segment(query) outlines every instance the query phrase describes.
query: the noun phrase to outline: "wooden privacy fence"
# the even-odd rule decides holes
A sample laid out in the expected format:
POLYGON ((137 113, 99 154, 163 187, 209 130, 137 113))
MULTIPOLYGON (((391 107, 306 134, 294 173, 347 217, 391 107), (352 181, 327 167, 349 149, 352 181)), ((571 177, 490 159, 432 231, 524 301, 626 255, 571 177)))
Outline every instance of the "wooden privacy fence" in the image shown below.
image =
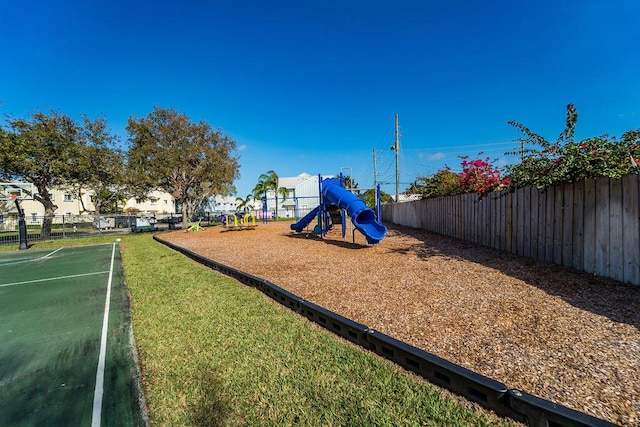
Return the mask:
POLYGON ((523 188, 511 193, 495 192, 483 199, 474 194, 383 205, 382 215, 384 221, 416 228, 420 228, 469 241, 519 255, 557 264, 640 286, 640 176, 634 174, 618 179, 601 178, 584 180, 540 190, 533 188, 523 188))

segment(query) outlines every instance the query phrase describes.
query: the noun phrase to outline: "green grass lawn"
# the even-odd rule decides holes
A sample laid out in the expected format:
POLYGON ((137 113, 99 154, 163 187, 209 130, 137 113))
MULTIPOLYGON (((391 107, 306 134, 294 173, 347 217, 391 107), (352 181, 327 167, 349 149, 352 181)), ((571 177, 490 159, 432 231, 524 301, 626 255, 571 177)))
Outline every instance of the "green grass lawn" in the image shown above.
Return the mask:
MULTIPOLYGON (((279 305, 258 291, 200 265, 152 240, 151 234, 121 236, 125 279, 131 298, 134 331, 141 360, 144 384, 151 425, 186 425, 229 426, 250 425, 273 426, 299 425, 306 426, 462 426, 515 425, 510 421, 488 416, 484 411, 478 411, 392 364, 319 328, 304 318, 279 305)), ((66 240, 62 242, 37 242, 37 247, 95 243, 115 240, 115 235, 94 238, 66 240)))

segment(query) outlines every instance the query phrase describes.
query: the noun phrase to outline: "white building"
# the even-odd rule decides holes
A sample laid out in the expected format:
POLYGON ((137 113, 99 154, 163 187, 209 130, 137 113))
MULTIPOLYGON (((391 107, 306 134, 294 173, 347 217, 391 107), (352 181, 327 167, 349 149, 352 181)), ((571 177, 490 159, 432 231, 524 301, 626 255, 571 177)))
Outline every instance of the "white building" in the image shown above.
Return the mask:
MULTIPOLYGON (((242 209, 239 208, 244 199, 233 196, 225 196, 218 195, 210 198, 208 204, 204 207, 204 211, 211 214, 223 214, 232 213, 242 209)), ((247 206, 243 207, 250 211, 257 211, 261 209, 261 202, 252 199, 247 206)))
MULTIPOLYGON (((175 214, 175 204, 173 196, 168 193, 160 191, 153 191, 144 199, 129 198, 124 205, 118 207, 118 212, 136 212, 147 215, 164 215, 175 214)), ((92 201, 93 191, 89 190, 83 193, 81 199, 67 190, 54 189, 50 191, 53 203, 59 206, 53 215, 58 216, 74 216, 95 213, 95 207, 92 201)), ((27 198, 21 201, 20 205, 27 221, 38 222, 37 218, 44 216, 45 210, 43 205, 29 197, 24 191, 5 186, 0 189, 3 198, 9 198, 12 194, 27 198)), ((5 210, 0 215, 16 215, 17 211, 14 202, 6 202, 0 206, 0 210, 5 210)))
MULTIPOLYGON (((291 218, 296 217, 296 205, 298 210, 298 216, 304 215, 319 205, 319 176, 303 173, 294 177, 283 177, 279 178, 279 187, 288 189, 287 194, 283 200, 282 194, 278 192, 278 214, 280 217, 291 218)), ((272 190, 267 192, 267 209, 273 214, 275 214, 276 193, 272 190)), ((321 175, 322 179, 334 177, 334 175, 321 175)))

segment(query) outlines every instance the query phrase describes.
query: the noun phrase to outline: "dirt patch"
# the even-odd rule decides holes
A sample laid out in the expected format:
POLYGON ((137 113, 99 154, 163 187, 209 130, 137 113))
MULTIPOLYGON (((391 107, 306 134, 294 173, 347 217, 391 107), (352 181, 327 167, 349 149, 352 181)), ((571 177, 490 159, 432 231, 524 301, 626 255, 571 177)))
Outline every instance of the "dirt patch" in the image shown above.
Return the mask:
POLYGON ((216 226, 199 232, 162 234, 162 238, 224 264, 266 279, 303 298, 362 324, 518 389, 623 426, 640 426, 640 288, 516 256, 421 230, 390 225, 387 237, 376 246, 367 246, 363 237, 356 232, 354 243, 349 230, 345 242, 335 229, 328 238, 320 239, 307 233, 292 233, 288 223, 261 224, 254 230, 228 231, 216 226))

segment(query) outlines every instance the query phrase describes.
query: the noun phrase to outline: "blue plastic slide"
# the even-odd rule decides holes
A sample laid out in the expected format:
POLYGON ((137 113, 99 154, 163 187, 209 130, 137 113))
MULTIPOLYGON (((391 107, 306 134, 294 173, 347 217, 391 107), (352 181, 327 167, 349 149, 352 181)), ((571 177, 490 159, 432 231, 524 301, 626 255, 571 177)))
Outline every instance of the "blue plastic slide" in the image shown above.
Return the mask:
POLYGON ((322 181, 322 190, 323 202, 325 205, 332 204, 336 205, 346 210, 347 214, 351 219, 356 229, 360 231, 366 238, 368 243, 373 244, 377 243, 385 237, 387 230, 385 226, 376 221, 375 212, 365 204, 362 200, 342 186, 339 179, 333 178, 322 181))
POLYGON ((318 206, 315 208, 302 218, 301 220, 294 224, 291 224, 291 229, 297 232, 300 232, 317 216, 320 209, 320 206, 318 206))

